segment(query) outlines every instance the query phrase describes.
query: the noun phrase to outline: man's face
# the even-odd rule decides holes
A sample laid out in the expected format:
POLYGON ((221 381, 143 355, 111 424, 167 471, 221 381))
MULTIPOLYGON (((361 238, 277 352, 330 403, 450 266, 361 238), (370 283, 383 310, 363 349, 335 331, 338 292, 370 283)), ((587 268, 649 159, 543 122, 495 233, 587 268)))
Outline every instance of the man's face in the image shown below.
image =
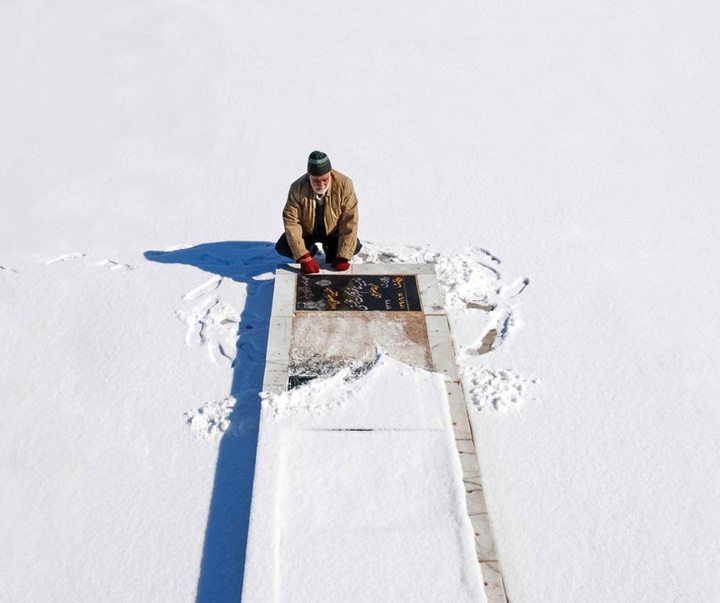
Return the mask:
POLYGON ((329 186, 331 178, 331 173, 329 172, 321 176, 317 176, 309 175, 310 184, 314 192, 318 194, 324 194, 327 190, 329 186))

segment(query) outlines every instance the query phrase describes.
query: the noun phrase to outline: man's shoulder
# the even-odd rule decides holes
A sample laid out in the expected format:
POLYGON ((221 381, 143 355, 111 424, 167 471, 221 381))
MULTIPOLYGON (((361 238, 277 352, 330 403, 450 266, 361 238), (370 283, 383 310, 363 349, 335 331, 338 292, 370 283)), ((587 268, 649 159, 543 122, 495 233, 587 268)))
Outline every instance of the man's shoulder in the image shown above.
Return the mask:
POLYGON ((304 187, 309 186, 309 179, 307 174, 303 174, 303 175, 293 182, 291 183, 290 188, 291 190, 298 191, 304 187))
POLYGON ((352 186, 352 180, 347 176, 333 169, 331 172, 333 180, 342 186, 352 186))

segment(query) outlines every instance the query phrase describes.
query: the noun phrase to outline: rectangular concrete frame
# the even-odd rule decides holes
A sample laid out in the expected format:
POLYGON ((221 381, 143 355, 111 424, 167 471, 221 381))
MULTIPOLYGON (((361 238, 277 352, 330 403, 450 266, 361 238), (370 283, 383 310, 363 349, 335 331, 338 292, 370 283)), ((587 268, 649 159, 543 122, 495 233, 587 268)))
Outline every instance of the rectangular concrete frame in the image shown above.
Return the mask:
MULTIPOLYGON (((398 274, 417 275, 434 369, 445 377, 450 412, 465 485, 467 511, 474 530, 477 557, 481 568, 487 600, 491 603, 508 603, 484 496, 479 466, 461 383, 457 367, 446 313, 434 268, 432 264, 351 264, 350 274, 398 274)), ((275 485, 268 481, 278 474, 279 458, 257 458, 245 567, 244 584, 265 584, 268 600, 275 600, 276 570, 279 561, 272 557, 278 549, 275 516, 275 485)), ((263 387, 264 391, 277 393, 288 390, 289 357, 295 301, 295 283, 299 270, 296 264, 280 265, 277 270, 268 339, 267 358, 263 387)), ((259 441, 273 440, 277 435, 261 421, 259 441)), ((321 271, 330 274, 335 272, 321 271)))

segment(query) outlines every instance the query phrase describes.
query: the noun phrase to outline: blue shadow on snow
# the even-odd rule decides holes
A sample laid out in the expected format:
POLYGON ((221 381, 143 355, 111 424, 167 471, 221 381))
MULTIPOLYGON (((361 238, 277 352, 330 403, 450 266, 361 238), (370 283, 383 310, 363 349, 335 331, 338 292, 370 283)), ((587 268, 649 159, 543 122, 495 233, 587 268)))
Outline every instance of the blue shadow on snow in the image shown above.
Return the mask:
POLYGON ((259 394, 262 390, 274 279, 256 279, 261 275, 274 271, 283 258, 275 251, 273 242, 238 241, 209 243, 174 251, 147 251, 144 255, 148 261, 170 264, 185 264, 247 285, 246 303, 241 315, 231 391, 236 401, 230 420, 230 426, 220 443, 211 502, 209 511, 196 598, 197 603, 228 601, 241 601, 257 446, 260 409, 259 394))

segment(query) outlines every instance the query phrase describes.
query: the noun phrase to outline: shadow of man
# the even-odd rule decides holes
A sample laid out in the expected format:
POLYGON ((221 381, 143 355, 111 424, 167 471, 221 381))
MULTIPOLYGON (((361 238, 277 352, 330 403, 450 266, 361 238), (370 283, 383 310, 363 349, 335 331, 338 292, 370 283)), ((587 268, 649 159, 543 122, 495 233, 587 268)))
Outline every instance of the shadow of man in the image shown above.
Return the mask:
POLYGON ((147 251, 144 255, 150 261, 171 264, 187 264, 216 275, 247 285, 246 302, 241 314, 231 390, 236 402, 230 418, 230 426, 220 442, 211 502, 209 511, 196 597, 197 603, 241 600, 258 435, 260 408, 259 394, 262 390, 274 281, 270 276, 282 260, 270 242, 254 242, 238 241, 209 243, 174 251, 147 251))

